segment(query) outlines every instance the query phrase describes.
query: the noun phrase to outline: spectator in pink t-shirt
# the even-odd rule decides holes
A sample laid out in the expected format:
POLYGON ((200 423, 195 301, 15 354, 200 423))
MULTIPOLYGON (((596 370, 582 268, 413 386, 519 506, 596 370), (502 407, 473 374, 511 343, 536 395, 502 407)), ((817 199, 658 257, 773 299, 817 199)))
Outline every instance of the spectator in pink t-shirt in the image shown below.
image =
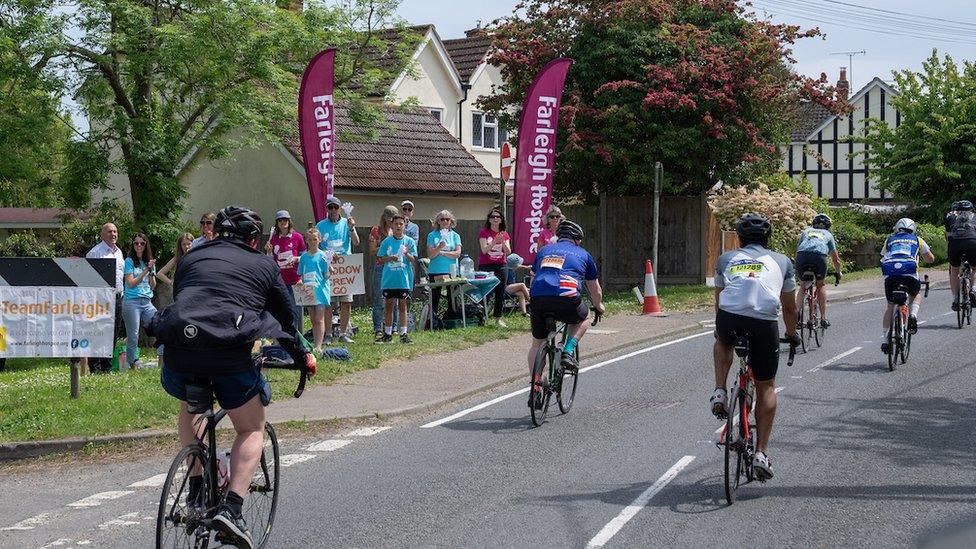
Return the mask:
POLYGON ((493 316, 499 326, 506 327, 505 322, 501 319, 504 299, 505 264, 507 255, 511 253, 511 247, 510 238, 507 232, 503 212, 497 207, 491 209, 488 214, 484 228, 480 230, 478 237, 480 246, 479 263, 479 270, 490 272, 496 276, 500 282, 493 291, 494 299, 493 316))
POLYGON ((556 205, 551 205, 547 212, 545 226, 537 237, 537 251, 549 244, 557 241, 555 234, 556 229, 564 217, 560 209, 556 205))
MULTIPOLYGON (((306 249, 304 238, 300 233, 294 230, 290 215, 287 210, 281 210, 276 213, 276 222, 265 248, 266 253, 273 256, 280 269, 281 276, 294 300, 295 296, 293 285, 301 281, 301 277, 298 273, 298 266, 299 258, 306 249)), ((302 308, 296 304, 294 310, 296 322, 296 330, 303 334, 303 327, 302 308)))

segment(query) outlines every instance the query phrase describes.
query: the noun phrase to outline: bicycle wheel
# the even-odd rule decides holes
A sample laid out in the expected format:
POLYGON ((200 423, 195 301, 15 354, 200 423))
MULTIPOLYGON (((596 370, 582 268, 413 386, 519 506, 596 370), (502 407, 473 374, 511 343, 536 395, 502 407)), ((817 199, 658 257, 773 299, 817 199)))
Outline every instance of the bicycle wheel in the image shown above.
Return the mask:
POLYGON ((739 405, 741 397, 737 387, 731 392, 732 397, 727 408, 728 414, 724 435, 725 455, 724 473, 726 498, 729 505, 734 503, 741 476, 744 472, 744 453, 745 443, 742 430, 741 416, 735 412, 739 405))
POLYGON ((804 353, 807 351, 807 338, 805 316, 804 312, 806 308, 806 300, 804 300, 804 305, 800 307, 799 316, 798 320, 797 325, 799 332, 800 340, 801 344, 801 348, 804 353))
POLYGON ((959 288, 956 295, 957 315, 957 325, 959 329, 963 328, 966 317, 966 312, 962 296, 964 295, 964 291, 966 280, 964 279, 960 279, 959 288))
POLYGON ((535 426, 541 426, 545 420, 551 395, 550 380, 552 375, 551 372, 554 354, 551 348, 547 345, 540 350, 536 358, 533 373, 533 380, 530 386, 530 390, 533 397, 530 408, 532 421, 535 426))
MULTIPOLYGON (((578 379, 578 372, 570 372, 560 369, 562 372, 562 377, 557 395, 557 403, 562 414, 568 413, 572 406, 576 394, 578 379)), ((574 348, 574 356, 579 364, 579 347, 574 348)))
POLYGON ((912 336, 911 332, 906 329, 904 334, 903 341, 904 342, 901 348, 901 363, 904 364, 907 362, 908 357, 910 353, 911 340, 912 336))
POLYGON ((812 312, 811 313, 811 330, 813 333, 814 340, 817 348, 821 347, 823 339, 823 329, 818 304, 814 303, 812 312))
POLYGON ((280 454, 278 442, 275 431, 272 425, 266 422, 264 444, 260 464, 251 481, 249 492, 244 504, 243 515, 251 531, 254 547, 260 549, 268 540, 276 513, 279 491, 280 470, 279 459, 280 454))
POLYGON ((159 505, 156 524, 156 548, 186 548, 205 549, 210 544, 211 530, 203 524, 210 509, 216 505, 210 501, 211 493, 208 487, 212 485, 207 453, 202 445, 193 445, 182 448, 172 463, 164 484, 159 505), (190 473, 193 469, 202 467, 203 490, 195 503, 188 498, 190 473))
POLYGON ((888 350, 887 356, 889 371, 894 371, 897 358, 897 339, 895 335, 896 331, 900 329, 898 320, 899 316, 896 314, 892 320, 892 325, 889 330, 887 338, 888 350))

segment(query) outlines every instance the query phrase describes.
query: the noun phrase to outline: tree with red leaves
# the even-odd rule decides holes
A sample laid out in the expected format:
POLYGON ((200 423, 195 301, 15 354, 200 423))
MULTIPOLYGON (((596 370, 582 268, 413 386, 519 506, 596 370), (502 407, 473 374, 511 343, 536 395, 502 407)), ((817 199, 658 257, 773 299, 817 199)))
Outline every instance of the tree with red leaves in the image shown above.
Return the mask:
POLYGON ((824 74, 817 81, 792 72, 792 47, 796 40, 820 35, 819 31, 765 22, 731 0, 524 0, 512 16, 496 21, 491 29, 495 50, 489 61, 500 67, 508 86, 481 101, 481 107, 497 114, 508 128, 516 127, 524 94, 537 72, 554 58, 563 56, 575 59, 567 79, 561 117, 555 190, 561 195, 589 197, 600 191, 618 195, 642 194, 653 188, 653 165, 657 160, 665 164, 665 191, 674 194, 697 194, 721 181, 731 184, 748 182, 758 174, 772 172, 781 164, 777 145, 787 141, 800 99, 812 99, 835 111, 845 106, 837 102, 824 74))

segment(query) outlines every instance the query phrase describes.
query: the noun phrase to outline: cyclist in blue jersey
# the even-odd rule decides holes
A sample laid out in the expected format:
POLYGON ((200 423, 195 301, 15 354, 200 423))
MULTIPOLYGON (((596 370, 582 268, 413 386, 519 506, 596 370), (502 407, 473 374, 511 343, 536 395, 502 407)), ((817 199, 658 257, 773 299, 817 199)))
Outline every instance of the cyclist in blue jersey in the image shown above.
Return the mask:
MULTIPOLYGON (((829 230, 832 224, 831 218, 825 214, 818 214, 813 219, 810 227, 806 228, 801 234, 797 248, 795 265, 797 273, 802 275, 805 270, 812 268, 815 275, 818 302, 822 327, 830 327, 827 318, 827 289, 825 283, 827 271, 827 257, 829 256, 834 267, 836 280, 840 282, 842 265, 837 249, 835 238, 829 230)), ((806 284, 800 291, 796 293, 797 310, 802 310, 806 284)))
MULTIPOLYGON (((606 310, 602 302, 602 293, 597 265, 590 253, 580 246, 584 236, 582 228, 576 223, 567 220, 560 223, 556 231, 557 242, 545 246, 538 252, 533 267, 534 278, 530 290, 530 315, 533 340, 528 355, 529 370, 531 375, 537 353, 549 334, 546 324, 547 316, 569 325, 569 335, 562 356, 562 365, 569 370, 578 370, 578 364, 573 355, 576 347, 590 325, 587 307, 582 298, 582 290, 584 285, 594 307, 601 315, 606 310)), ((531 406, 533 400, 530 394, 529 401, 531 406)))
POLYGON ((929 263, 935 262, 935 258, 928 245, 922 238, 916 235, 916 223, 908 218, 901 218, 894 226, 895 233, 887 238, 882 250, 881 266, 887 303, 883 317, 882 352, 888 354, 887 338, 895 306, 893 302, 893 291, 898 284, 904 284, 911 299, 908 328, 911 333, 917 333, 917 316, 924 297, 920 294, 921 284, 918 277, 918 263, 920 257, 929 263))

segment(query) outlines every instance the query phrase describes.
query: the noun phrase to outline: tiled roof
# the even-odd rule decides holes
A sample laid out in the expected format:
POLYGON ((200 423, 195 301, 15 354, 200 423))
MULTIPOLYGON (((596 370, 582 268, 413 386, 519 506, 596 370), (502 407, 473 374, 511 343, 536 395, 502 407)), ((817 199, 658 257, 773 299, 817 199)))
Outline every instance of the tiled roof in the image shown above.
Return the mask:
POLYGON ((34 225, 37 224, 56 224, 60 225, 60 221, 59 217, 63 215, 69 215, 73 217, 84 219, 88 219, 88 214, 63 210, 56 208, 42 208, 2 207, 0 210, 0 224, 34 225))
POLYGON ((468 82, 476 69, 481 65, 491 46, 491 37, 482 34, 458 39, 444 40, 443 43, 458 71, 463 82, 468 82))
MULTIPOLYGON (((379 138, 375 141, 369 141, 367 130, 352 121, 345 107, 336 107, 336 125, 339 133, 336 145, 335 169, 337 189, 364 189, 390 192, 397 191, 418 191, 460 193, 493 194, 499 190, 497 180, 425 109, 387 106, 382 107, 386 119, 378 127, 379 138), (343 137, 351 134, 358 141, 343 137)), ((298 138, 285 140, 284 146, 301 162, 301 154, 298 138)))
POLYGON ((796 125, 791 133, 791 142, 800 142, 805 141, 810 137, 811 133, 832 117, 835 115, 827 109, 816 102, 803 100, 798 106, 797 120, 796 125))

